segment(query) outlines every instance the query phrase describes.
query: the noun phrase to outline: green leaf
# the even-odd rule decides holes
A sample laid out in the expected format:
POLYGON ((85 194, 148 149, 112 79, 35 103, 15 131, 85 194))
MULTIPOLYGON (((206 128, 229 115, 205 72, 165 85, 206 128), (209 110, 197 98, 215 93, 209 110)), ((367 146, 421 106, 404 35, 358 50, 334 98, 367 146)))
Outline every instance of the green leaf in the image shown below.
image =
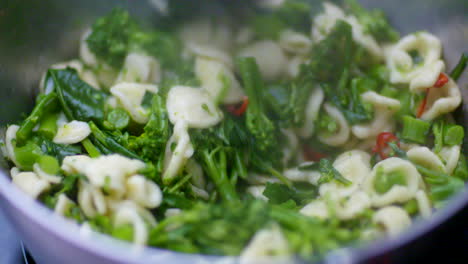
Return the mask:
POLYGON ((104 106, 106 98, 106 94, 95 89, 80 79, 76 70, 69 68, 60 70, 56 69, 49 69, 46 78, 46 83, 52 83, 54 91, 57 93, 62 109, 69 120, 76 120, 88 122, 89 121, 93 121, 100 124, 104 121, 104 106))

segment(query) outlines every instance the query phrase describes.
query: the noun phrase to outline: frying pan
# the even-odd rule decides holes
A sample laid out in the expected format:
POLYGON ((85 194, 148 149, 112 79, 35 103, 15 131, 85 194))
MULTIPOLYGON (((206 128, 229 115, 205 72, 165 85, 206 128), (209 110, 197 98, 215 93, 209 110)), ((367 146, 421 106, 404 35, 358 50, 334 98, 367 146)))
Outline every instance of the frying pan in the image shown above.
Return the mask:
MULTIPOLYGON (((9 123, 20 120, 23 114, 31 110, 41 74, 52 63, 66 60, 77 56, 79 34, 98 17, 108 12, 115 6, 120 6, 128 9, 142 21, 155 21, 154 12, 146 1, 97 0, 66 1, 62 0, 0 0, 0 126, 4 128, 9 123)), ((153 248, 140 249, 88 230, 84 230, 56 215, 24 194, 11 183, 4 160, 0 157, 0 206, 24 243, 39 263, 69 263, 74 264, 93 263, 203 263, 214 261, 236 262, 236 258, 213 257, 177 253, 166 250, 153 248)), ((411 262, 414 258, 414 251, 432 249, 435 241, 440 245, 446 242, 447 232, 456 232, 460 230, 451 230, 456 222, 466 221, 468 206, 468 194, 466 190, 453 198, 447 206, 436 212, 430 220, 414 224, 405 234, 393 239, 383 238, 368 245, 342 249, 328 254, 322 261, 328 263, 372 263, 411 262)), ((444 54, 449 70, 455 65, 461 53, 467 51, 468 41, 468 5, 466 0, 365 0, 361 1, 365 6, 382 8, 389 16, 393 24, 404 34, 426 29, 441 38, 444 45, 444 54)), ((466 88, 467 78, 466 73, 459 82, 466 103, 455 114, 456 120, 468 130, 468 92, 466 88)), ((467 144, 465 139, 464 149, 466 154, 467 144)), ((467 240, 461 242, 461 246, 466 245, 467 240)))

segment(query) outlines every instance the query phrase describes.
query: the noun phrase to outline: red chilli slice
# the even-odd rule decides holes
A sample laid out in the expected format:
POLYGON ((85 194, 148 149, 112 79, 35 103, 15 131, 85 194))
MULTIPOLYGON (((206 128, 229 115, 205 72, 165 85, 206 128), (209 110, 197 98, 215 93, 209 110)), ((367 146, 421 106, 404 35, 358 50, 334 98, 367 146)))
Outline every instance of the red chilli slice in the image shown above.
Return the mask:
MULTIPOLYGON (((430 90, 430 88, 429 87, 426 91, 425 97, 419 106, 417 112, 416 117, 419 118, 422 116, 425 110, 427 103, 428 97, 430 90)), ((447 75, 441 72, 437 80, 433 86, 435 88, 440 88, 447 84, 449 81, 449 79, 447 75)))
POLYGON ((381 159, 383 160, 388 158, 389 157, 387 153, 385 153, 385 149, 388 147, 388 143, 395 142, 397 142, 398 147, 399 145, 399 139, 393 133, 389 132, 381 132, 377 137, 376 142, 376 146, 371 150, 375 153, 378 153, 381 159))
POLYGON ((228 111, 232 114, 236 116, 242 116, 246 111, 248 107, 249 101, 248 97, 246 96, 245 96, 241 105, 240 106, 230 105, 227 106, 227 111, 228 111))

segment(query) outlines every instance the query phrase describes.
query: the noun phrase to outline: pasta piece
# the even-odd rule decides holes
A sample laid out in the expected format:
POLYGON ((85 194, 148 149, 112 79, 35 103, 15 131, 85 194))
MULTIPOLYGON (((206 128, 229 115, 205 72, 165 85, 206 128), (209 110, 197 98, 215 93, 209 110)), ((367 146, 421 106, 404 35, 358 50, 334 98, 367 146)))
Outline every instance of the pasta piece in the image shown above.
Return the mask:
POLYGON ((268 201, 268 199, 267 197, 263 195, 263 193, 266 188, 266 186, 262 185, 257 185, 255 186, 249 186, 247 189, 247 193, 251 194, 254 198, 265 201, 268 201))
POLYGON ((433 120, 441 115, 449 113, 455 110, 460 105, 462 101, 462 97, 459 89, 457 84, 451 78, 448 83, 442 87, 430 89, 427 96, 427 102, 426 107, 421 119, 426 120, 433 120))
POLYGON ((381 48, 378 44, 376 40, 369 34, 365 32, 363 27, 353 15, 346 16, 342 9, 335 5, 328 2, 323 3, 324 12, 320 14, 315 17, 312 29, 312 37, 315 42, 318 42, 324 39, 332 30, 338 20, 342 20, 346 22, 352 26, 352 33, 354 41, 364 47, 370 54, 379 59, 383 57, 383 52, 381 48))
POLYGON ((38 163, 37 163, 33 165, 33 170, 36 175, 40 178, 50 183, 57 184, 61 182, 62 180, 63 179, 59 176, 55 175, 51 175, 47 173, 42 170, 38 163))
POLYGON ((152 209, 157 207, 161 204, 162 200, 162 192, 157 184, 147 179, 143 176, 138 174, 132 176, 127 179, 126 186, 126 196, 131 200, 143 207, 150 208, 152 209))
POLYGON ((197 77, 201 82, 202 88, 217 102, 221 102, 227 104, 233 104, 241 102, 245 95, 240 84, 234 75, 231 69, 230 69, 223 63, 219 61, 207 58, 197 57, 195 64, 195 73, 197 77))
POLYGON ((389 206, 378 210, 373 217, 373 222, 378 225, 382 227, 387 235, 393 237, 399 234, 406 229, 411 225, 411 219, 406 211, 399 207, 395 206, 389 206))
POLYGON ((15 166, 11 171, 12 182, 19 188, 24 192, 30 196, 35 199, 42 193, 50 188, 50 184, 47 181, 40 178, 33 172, 20 172, 15 166))
POLYGON ((226 22, 217 20, 215 25, 210 19, 200 19, 195 21, 191 21, 183 25, 179 33, 180 37, 185 44, 188 45, 196 44, 201 45, 209 45, 217 49, 227 51, 231 50, 233 42, 233 34, 232 27, 226 22))
POLYGON ((111 94, 115 96, 124 109, 128 112, 134 121, 140 124, 145 124, 148 120, 150 111, 142 107, 142 103, 146 92, 157 93, 159 88, 155 85, 146 84, 130 83, 124 83, 124 82, 113 86, 110 90, 111 94))
POLYGON ((97 67, 98 65, 98 61, 96 57, 90 50, 86 40, 91 35, 92 31, 91 29, 87 29, 83 34, 81 39, 80 48, 80 57, 83 62, 87 65, 93 67, 97 67))
POLYGON ((70 209, 76 204, 73 201, 68 198, 66 194, 62 193, 58 196, 57 202, 54 208, 54 212, 59 215, 65 216, 69 213, 70 209))
POLYGON ((311 202, 304 207, 300 210, 300 213, 307 216, 316 218, 321 219, 327 219, 329 216, 329 210, 326 204, 323 200, 316 199, 311 202))
POLYGON ((433 35, 426 32, 418 32, 404 37, 395 45, 389 49, 387 56, 386 55, 387 65, 390 70, 390 81, 393 83, 401 83, 405 84, 409 83, 412 92, 423 91, 428 88, 433 86, 441 72, 444 70, 445 64, 440 60, 441 54, 441 43, 439 39, 433 35), (424 60, 417 64, 413 63, 413 59, 410 52, 416 52, 424 60))
POLYGON ((429 149, 426 147, 414 147, 407 152, 407 155, 410 161, 414 163, 435 171, 444 172, 446 172, 446 168, 445 166, 439 157, 429 149))
POLYGON ((88 123, 80 121, 74 120, 70 122, 63 125, 59 127, 53 140, 54 143, 63 144, 75 144, 80 142, 87 138, 91 134, 91 130, 88 123))
POLYGON ((370 175, 363 184, 363 189, 370 195, 373 206, 380 207, 386 206, 395 203, 400 203, 408 201, 414 197, 419 188, 419 185, 422 180, 421 176, 415 167, 411 162, 398 158, 392 157, 377 163, 374 167, 370 175), (405 185, 395 184, 388 190, 384 193, 376 192, 375 181, 378 175, 383 176, 380 174, 388 175, 392 173, 397 173, 406 180, 405 185))
POLYGON ((259 67, 261 73, 264 79, 269 80, 274 80, 280 78, 285 71, 285 65, 287 65, 287 58, 280 46, 276 43, 270 40, 262 40, 254 43, 244 48, 240 51, 238 55, 242 57, 254 57, 259 67))
MULTIPOLYGON (((272 263, 272 260, 265 257, 279 257, 286 258, 290 253, 289 245, 288 242, 281 231, 280 226, 275 225, 268 229, 262 229, 257 231, 249 243, 240 254, 240 263, 244 264, 251 263, 272 263)), ((278 258, 276 261, 280 261, 278 258)), ((281 260, 285 261, 285 259, 281 260)), ((278 262, 283 263, 285 262, 278 262)))
POLYGON ((5 145, 6 155, 10 161, 11 160, 18 167, 18 163, 15 156, 15 148, 16 134, 20 127, 17 125, 9 125, 7 129, 5 135, 5 145))
POLYGON ((288 29, 283 31, 282 31, 279 38, 279 45, 286 51, 290 53, 296 54, 300 54, 304 55, 308 53, 309 52, 312 45, 312 41, 309 38, 309 37, 301 33, 293 31, 293 30, 288 29))
POLYGON ((319 133, 318 136, 319 141, 331 146, 340 146, 346 143, 350 136, 350 128, 344 116, 340 111, 340 110, 333 106, 327 103, 324 104, 324 109, 330 117, 334 119, 337 122, 339 129, 334 135, 327 135, 319 133))
POLYGON ((185 86, 176 86, 171 88, 167 96, 167 103, 166 103, 170 121, 173 125, 179 122, 184 122, 189 128, 208 128, 216 125, 222 120, 223 116, 222 112, 220 111, 211 98, 204 90, 185 86))
POLYGON ((450 147, 443 147, 439 154, 442 159, 444 160, 445 164, 445 172, 450 175, 451 175, 457 166, 460 158, 461 150, 461 146, 457 145, 450 147))
POLYGON ((75 155, 73 156, 67 156, 63 159, 61 169, 67 174, 71 174, 84 173, 86 169, 86 167, 90 164, 92 160, 89 156, 83 155, 75 155))
POLYGON ((354 193, 347 199, 342 204, 340 203, 336 206, 335 213, 337 217, 341 219, 348 220, 354 218, 367 209, 371 207, 371 201, 369 197, 364 191, 358 191, 354 193))
POLYGON ((357 138, 362 139, 372 138, 385 131, 393 131, 395 125, 395 121, 392 115, 399 110, 401 106, 401 104, 398 100, 383 96, 376 93, 372 91, 368 91, 361 95, 363 101, 373 105, 375 111, 374 115, 374 119, 371 123, 367 124, 361 124, 352 126, 352 132, 357 138))
MULTIPOLYGON (((143 216, 140 215, 140 212, 144 210, 144 209, 138 207, 136 204, 126 202, 122 203, 115 209, 113 217, 115 226, 120 226, 128 224, 132 226, 133 230, 133 243, 140 246, 145 245, 147 241, 149 233, 148 225, 143 216)), ((146 213, 150 214, 149 212, 146 213)))
POLYGON ((79 173, 85 175, 93 186, 100 188, 104 187, 112 194, 120 198, 125 192, 125 184, 127 177, 136 174, 137 172, 145 167, 145 163, 139 160, 128 158, 117 154, 105 155, 92 159, 83 155, 65 157, 63 161, 62 168, 66 173, 79 173))
POLYGON ((158 83, 161 78, 161 71, 159 61, 154 58, 150 56, 136 53, 129 53, 125 59, 124 64, 117 78, 116 83, 128 82, 145 83, 158 83))
POLYGON ((423 190, 419 190, 416 194, 415 198, 417 202, 419 211, 421 216, 426 219, 429 219, 432 213, 432 209, 430 201, 427 195, 423 190))
POLYGON ((338 182, 333 181, 320 185, 319 192, 322 197, 326 196, 333 200, 338 200, 351 195, 358 190, 363 182, 370 174, 369 154, 359 151, 349 151, 338 156, 332 166, 345 178, 352 182, 348 187, 338 182))
POLYGON ((305 116, 304 125, 298 129, 298 134, 303 138, 310 138, 314 134, 315 130, 315 126, 314 124, 318 117, 320 109, 325 97, 323 90, 321 88, 317 87, 312 93, 309 98, 305 111, 305 116))
POLYGON ((86 216, 91 218, 97 215, 104 215, 107 211, 107 207, 106 200, 102 192, 99 188, 92 185, 80 179, 78 190, 78 203, 83 212, 86 216))
MULTIPOLYGON (((321 176, 320 172, 311 170, 301 170, 298 168, 292 168, 284 171, 283 174, 285 177, 292 181, 301 181, 308 182, 314 185, 318 185, 318 180, 319 180, 321 176)), ((306 165, 313 164, 313 162, 305 162, 307 163, 302 163, 299 167, 306 165)))
POLYGON ((286 73, 291 79, 296 78, 300 73, 300 69, 302 64, 306 64, 308 60, 308 59, 301 56, 297 56, 290 58, 288 64, 287 63, 286 73))
POLYGON ((194 149, 189 136, 187 129, 187 125, 184 121, 180 121, 175 124, 173 134, 169 140, 166 145, 165 154, 165 162, 163 178, 168 180, 172 179, 178 175, 181 170, 185 165, 187 161, 194 153, 194 149), (172 146, 175 142, 176 146, 173 152, 172 150, 172 146))
POLYGON ((201 45, 193 43, 188 43, 187 48, 189 52, 197 57, 214 60, 222 63, 230 69, 234 69, 234 64, 230 55, 224 51, 222 50, 217 49, 217 48, 207 44, 203 45, 201 45))

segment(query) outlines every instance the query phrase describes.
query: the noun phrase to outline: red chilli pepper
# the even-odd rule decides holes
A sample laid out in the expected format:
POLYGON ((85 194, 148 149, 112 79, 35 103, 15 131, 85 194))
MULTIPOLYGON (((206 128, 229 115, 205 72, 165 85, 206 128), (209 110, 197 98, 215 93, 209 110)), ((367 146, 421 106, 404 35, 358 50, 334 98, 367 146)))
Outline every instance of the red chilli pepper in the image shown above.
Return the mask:
POLYGON ((440 74, 437 81, 435 82, 434 87, 436 88, 440 88, 442 87, 449 82, 448 76, 443 73, 440 73, 440 74))
POLYGON ((249 101, 248 97, 246 96, 245 96, 241 105, 240 106, 232 105, 228 105, 227 107, 227 111, 228 111, 232 114, 236 116, 242 116, 246 111, 248 107, 249 101))
POLYGON ((420 118, 423 114, 425 110, 427 103, 428 97, 430 90, 430 88, 429 87, 426 91, 425 95, 421 103, 418 108, 416 116, 418 118, 420 118))
POLYGON ((303 155, 305 160, 308 161, 312 161, 317 162, 321 160, 322 159, 327 157, 327 155, 319 152, 314 151, 313 149, 306 145, 306 146, 303 147, 303 155))
MULTIPOLYGON (((419 118, 422 116, 425 110, 427 103, 428 97, 430 90, 430 88, 429 87, 426 91, 426 93, 423 100, 419 106, 417 112, 416 117, 419 118)), ((442 73, 441 72, 437 80, 433 86, 435 88, 440 88, 442 87, 449 82, 449 79, 446 74, 442 73)))
POLYGON ((381 132, 377 137, 376 142, 376 146, 371 150, 375 153, 378 153, 381 159, 383 160, 388 158, 389 157, 387 153, 385 151, 388 146, 388 143, 395 142, 397 142, 398 147, 399 145, 399 139, 393 133, 389 132, 381 132))

